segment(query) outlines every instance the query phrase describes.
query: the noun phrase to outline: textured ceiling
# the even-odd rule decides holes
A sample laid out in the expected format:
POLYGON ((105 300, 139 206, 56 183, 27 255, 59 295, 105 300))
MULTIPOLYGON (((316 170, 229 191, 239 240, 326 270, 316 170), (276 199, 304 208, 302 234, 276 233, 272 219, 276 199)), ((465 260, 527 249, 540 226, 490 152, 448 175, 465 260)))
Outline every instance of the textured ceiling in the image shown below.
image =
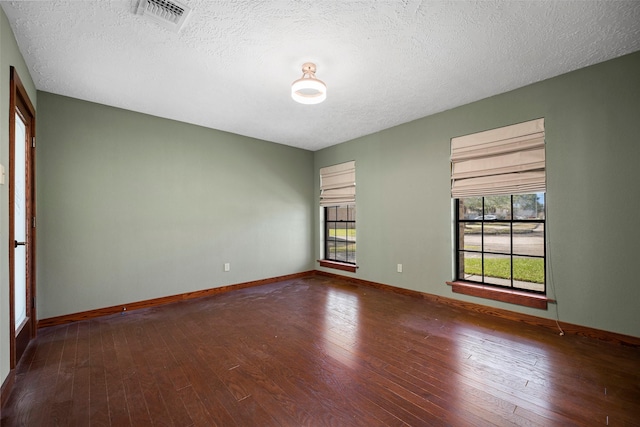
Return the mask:
POLYGON ((316 150, 635 51, 640 50, 640 1, 494 1, 346 0, 282 1, 230 0, 220 1, 184 0, 193 10, 181 32, 174 32, 133 13, 138 0, 118 1, 1 1, 37 89, 312 150, 316 150), (327 84, 328 99, 320 105, 299 105, 290 98, 290 84, 301 75, 301 65, 308 61, 317 63, 317 76, 327 84))

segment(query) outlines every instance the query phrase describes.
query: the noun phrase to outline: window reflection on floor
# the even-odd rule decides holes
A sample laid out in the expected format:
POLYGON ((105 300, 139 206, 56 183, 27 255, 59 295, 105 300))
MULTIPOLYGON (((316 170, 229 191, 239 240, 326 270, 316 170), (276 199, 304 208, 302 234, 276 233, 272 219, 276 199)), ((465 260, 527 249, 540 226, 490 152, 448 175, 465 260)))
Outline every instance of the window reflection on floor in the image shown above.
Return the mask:
MULTIPOLYGON (((339 346, 349 351, 353 351, 357 346, 359 331, 359 302, 358 295, 335 289, 330 289, 328 293, 325 307, 324 332, 325 346, 329 347, 329 343, 339 346)), ((351 367, 356 367, 351 362, 352 358, 341 357, 340 361, 345 363, 351 367)), ((334 350, 327 348, 328 354, 334 350)))
MULTIPOLYGON (((503 391, 508 389, 511 395, 515 389, 524 396, 538 396, 543 397, 556 390, 549 389, 550 383, 544 372, 551 373, 557 368, 550 366, 549 356, 545 348, 534 341, 530 342, 520 337, 515 339, 506 335, 502 335, 497 331, 483 330, 457 325, 454 329, 454 338, 450 341, 453 345, 452 350, 458 361, 457 371, 463 381, 458 382, 459 398, 466 402, 469 398, 494 400, 496 396, 500 396, 506 406, 516 414, 520 410, 517 404, 518 399, 512 399, 510 395, 503 391), (481 396, 477 396, 478 387, 486 391, 481 396), (474 383, 467 383, 471 378, 474 383)), ((547 398, 536 399, 536 405, 547 410, 552 410, 547 398)))

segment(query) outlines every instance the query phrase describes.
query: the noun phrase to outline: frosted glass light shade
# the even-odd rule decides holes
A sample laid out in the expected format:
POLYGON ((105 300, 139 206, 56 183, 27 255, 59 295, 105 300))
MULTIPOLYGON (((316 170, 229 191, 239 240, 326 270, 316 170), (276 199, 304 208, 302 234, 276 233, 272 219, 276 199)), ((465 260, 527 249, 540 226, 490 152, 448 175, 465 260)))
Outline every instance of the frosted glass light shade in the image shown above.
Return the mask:
POLYGON ((304 104, 317 104, 323 102, 326 98, 326 85, 320 80, 313 78, 302 78, 297 80, 292 84, 291 93, 292 98, 297 102, 304 104))

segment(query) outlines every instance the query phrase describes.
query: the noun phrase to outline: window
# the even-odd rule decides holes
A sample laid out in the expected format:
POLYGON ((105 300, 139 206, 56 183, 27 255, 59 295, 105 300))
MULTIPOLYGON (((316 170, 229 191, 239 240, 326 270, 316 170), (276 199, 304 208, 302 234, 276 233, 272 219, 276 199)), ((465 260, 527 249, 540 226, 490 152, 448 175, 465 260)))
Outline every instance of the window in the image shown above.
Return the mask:
POLYGON ((545 278, 545 204, 546 182, 545 134, 544 117, 508 126, 451 139, 451 194, 455 202, 455 255, 456 273, 454 282, 449 282, 453 291, 527 306, 546 309, 547 305, 545 278))
POLYGON ((356 264, 356 209, 355 205, 333 206, 324 208, 325 228, 325 234, 324 238, 325 244, 324 259, 331 261, 347 263, 352 264, 356 264))
POLYGON ((319 261, 321 266, 339 269, 352 272, 356 271, 356 204, 355 160, 327 167, 320 168, 320 202, 324 215, 324 252, 323 259, 319 261))
POLYGON ((538 193, 481 197, 469 197, 456 199, 456 226, 457 280, 461 280, 545 294, 545 192, 538 193))

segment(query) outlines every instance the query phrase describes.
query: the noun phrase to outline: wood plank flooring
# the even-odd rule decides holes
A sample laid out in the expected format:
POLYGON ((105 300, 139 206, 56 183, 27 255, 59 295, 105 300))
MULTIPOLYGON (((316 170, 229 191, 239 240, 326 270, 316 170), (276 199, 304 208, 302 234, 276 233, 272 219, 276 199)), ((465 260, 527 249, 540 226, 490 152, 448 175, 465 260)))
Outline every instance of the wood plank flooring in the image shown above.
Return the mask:
POLYGON ((2 426, 389 426, 491 426, 640 425, 640 349, 569 335, 467 311, 321 276, 311 276, 132 312, 42 329, 17 368, 15 386, 0 417, 2 426))

